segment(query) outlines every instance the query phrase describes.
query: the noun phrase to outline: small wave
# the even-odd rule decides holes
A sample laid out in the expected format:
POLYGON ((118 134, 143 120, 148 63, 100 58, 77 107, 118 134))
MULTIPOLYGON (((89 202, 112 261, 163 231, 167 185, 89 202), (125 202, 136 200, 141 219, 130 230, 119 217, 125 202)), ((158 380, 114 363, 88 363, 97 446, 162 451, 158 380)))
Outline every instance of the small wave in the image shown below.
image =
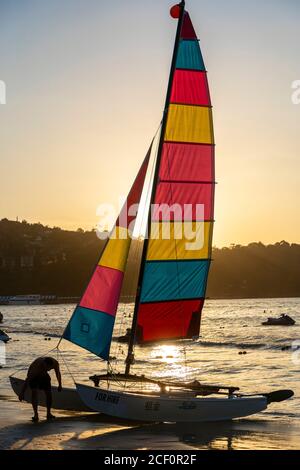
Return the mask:
POLYGON ((289 343, 284 343, 273 345, 275 344, 261 343, 257 343, 235 342, 231 342, 203 341, 197 341, 197 345, 201 346, 210 347, 223 347, 227 348, 250 349, 259 349, 282 350, 291 350, 293 346, 289 343))
POLYGON ((48 337, 58 338, 61 337, 61 333, 50 333, 44 330, 36 330, 34 331, 30 329, 16 329, 6 328, 6 332, 12 334, 27 334, 40 335, 48 337))
POLYGON ((267 347, 267 344, 263 343, 247 343, 241 342, 243 343, 233 342, 227 342, 207 341, 198 341, 197 344, 201 346, 216 347, 241 348, 239 349, 258 349, 267 347))
POLYGON ((271 410, 266 410, 264 411, 264 415, 268 415, 280 418, 282 417, 291 418, 298 418, 299 420, 300 414, 298 413, 294 413, 289 411, 285 412, 281 412, 273 411, 270 409, 271 410))

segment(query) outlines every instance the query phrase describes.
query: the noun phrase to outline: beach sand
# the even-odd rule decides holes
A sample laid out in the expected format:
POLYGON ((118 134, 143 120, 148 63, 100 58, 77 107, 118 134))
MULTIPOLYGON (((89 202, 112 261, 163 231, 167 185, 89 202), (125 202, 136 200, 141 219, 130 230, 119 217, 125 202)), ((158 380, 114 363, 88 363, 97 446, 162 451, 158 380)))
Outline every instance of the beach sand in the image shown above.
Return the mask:
POLYGON ((92 413, 83 414, 68 412, 53 411, 56 417, 55 421, 47 422, 45 418, 45 409, 40 407, 40 422, 36 424, 31 422, 32 411, 29 405, 21 403, 9 397, 2 397, 0 404, 1 421, 0 436, 0 449, 21 450, 38 450, 107 449, 164 449, 190 449, 187 444, 178 442, 167 435, 152 435, 151 440, 151 447, 149 447, 149 429, 151 434, 151 426, 134 423, 121 422, 112 418, 92 413))
POLYGON ((223 423, 175 424, 150 424, 130 423, 116 420, 102 415, 90 413, 83 414, 55 412, 56 420, 50 423, 45 420, 45 408, 40 408, 40 421, 37 425, 30 421, 32 414, 30 405, 21 403, 9 396, 0 396, 0 450, 23 450, 117 450, 179 450, 218 449, 222 450, 253 449, 299 449, 300 435, 300 430, 295 427, 291 421, 284 424, 278 424, 268 421, 253 419, 245 419, 223 423))

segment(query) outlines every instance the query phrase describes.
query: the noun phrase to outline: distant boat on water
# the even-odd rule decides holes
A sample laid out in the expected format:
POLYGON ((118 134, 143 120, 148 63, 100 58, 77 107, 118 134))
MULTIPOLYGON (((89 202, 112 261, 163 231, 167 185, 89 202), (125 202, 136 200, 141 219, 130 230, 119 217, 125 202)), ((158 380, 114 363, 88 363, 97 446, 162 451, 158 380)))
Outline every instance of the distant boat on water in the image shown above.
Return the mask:
POLYGON ((26 295, 4 296, 0 296, 0 305, 13 305, 17 306, 26 305, 41 305, 64 304, 75 304, 79 301, 77 297, 58 297, 55 295, 45 295, 34 294, 30 295, 26 295))
POLYGON ((266 321, 261 324, 264 326, 292 326, 296 323, 294 319, 293 319, 289 316, 285 314, 281 314, 279 318, 275 318, 269 317, 266 321))

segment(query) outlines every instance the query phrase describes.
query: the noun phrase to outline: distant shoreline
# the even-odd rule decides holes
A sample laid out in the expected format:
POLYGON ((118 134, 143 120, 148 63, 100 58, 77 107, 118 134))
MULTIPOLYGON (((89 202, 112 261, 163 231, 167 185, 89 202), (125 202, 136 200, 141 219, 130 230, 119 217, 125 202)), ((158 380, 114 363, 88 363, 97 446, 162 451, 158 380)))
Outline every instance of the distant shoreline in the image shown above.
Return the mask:
MULTIPOLYGON (((43 301, 40 303, 18 303, 20 304, 15 303, 11 304, 7 303, 0 303, 0 307, 3 306, 15 307, 18 306, 31 306, 54 305, 75 305, 80 302, 80 298, 74 297, 69 297, 67 298, 56 298, 55 301, 43 301)), ((281 299, 296 299, 300 298, 300 296, 289 296, 291 297, 286 296, 272 297, 273 296, 258 297, 252 296, 254 297, 209 297, 205 298, 206 301, 211 300, 215 301, 216 300, 257 300, 272 299, 276 300, 281 299)), ((134 303, 134 300, 127 300, 121 298, 119 303, 128 304, 134 303)))

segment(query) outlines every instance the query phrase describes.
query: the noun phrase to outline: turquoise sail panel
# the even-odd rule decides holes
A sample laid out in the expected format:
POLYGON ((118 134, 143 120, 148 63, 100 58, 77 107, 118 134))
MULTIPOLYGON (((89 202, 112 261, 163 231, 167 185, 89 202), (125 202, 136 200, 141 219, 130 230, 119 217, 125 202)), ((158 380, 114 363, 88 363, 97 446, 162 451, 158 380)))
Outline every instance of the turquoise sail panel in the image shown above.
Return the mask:
POLYGON ((176 68, 194 70, 205 71, 205 67, 203 59, 199 45, 197 40, 181 40, 179 46, 176 64, 176 68))
POLYGON ((165 301, 174 300, 195 299, 204 297, 210 261, 208 260, 194 260, 192 261, 156 261, 146 262, 145 267, 144 277, 141 295, 141 303, 165 301))
POLYGON ((63 338, 95 354, 105 360, 109 360, 109 352, 114 324, 115 320, 114 316, 101 312, 79 306, 77 306, 63 334, 63 338))

